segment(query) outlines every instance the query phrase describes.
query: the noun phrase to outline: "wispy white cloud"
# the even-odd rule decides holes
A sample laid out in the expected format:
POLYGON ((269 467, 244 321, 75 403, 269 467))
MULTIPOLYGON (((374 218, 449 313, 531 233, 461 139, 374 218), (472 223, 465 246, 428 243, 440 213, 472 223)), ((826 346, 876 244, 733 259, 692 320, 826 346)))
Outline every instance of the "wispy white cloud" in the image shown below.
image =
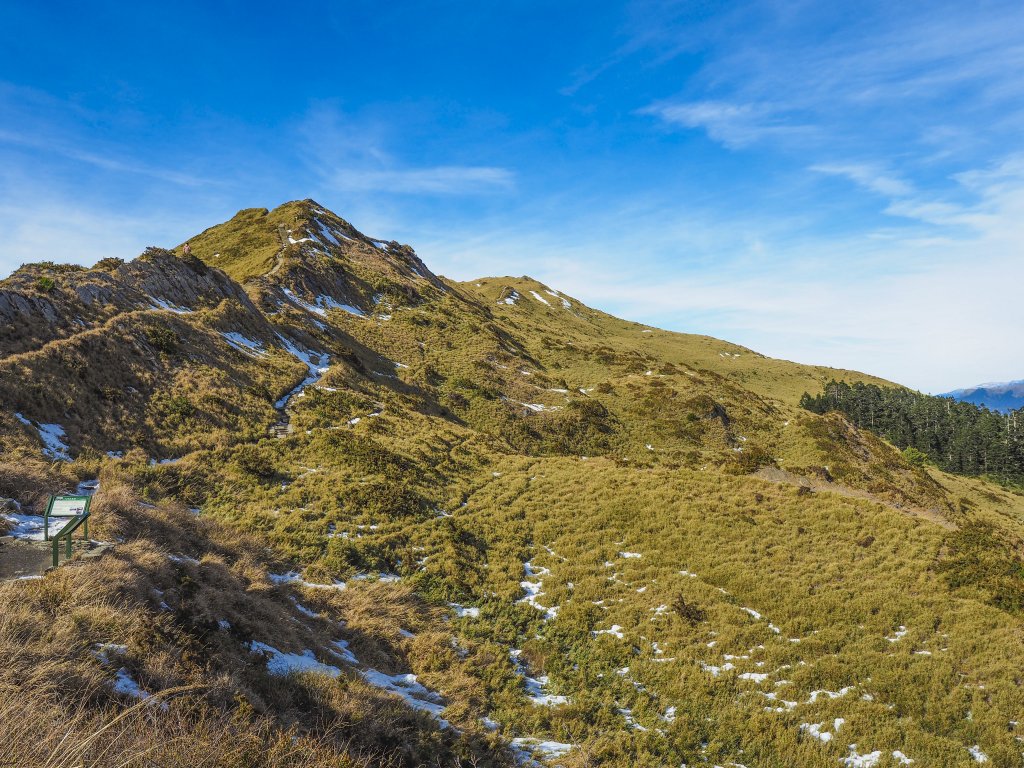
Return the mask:
POLYGON ((436 166, 424 168, 390 168, 386 169, 336 168, 326 178, 327 185, 336 189, 349 192, 386 192, 404 194, 470 194, 511 188, 514 183, 514 174, 506 168, 481 166, 436 166))
POLYGON ((810 170, 829 175, 845 177, 868 190, 888 197, 904 197, 913 193, 914 189, 910 183, 892 173, 871 164, 850 164, 818 164, 810 166, 810 170))
POLYGON ((338 192, 379 192, 406 195, 468 195, 511 190, 515 184, 515 172, 500 166, 450 163, 421 165, 401 160, 390 147, 394 142, 394 122, 390 120, 365 118, 358 119, 345 114, 333 105, 315 105, 297 128, 307 165, 318 176, 326 189, 338 192))
POLYGON ((769 106, 754 104, 741 104, 718 101, 674 102, 669 101, 653 104, 638 111, 639 114, 656 116, 669 125, 705 130, 710 138, 730 148, 741 148, 770 137, 790 137, 806 133, 810 130, 808 126, 786 122, 769 106))
POLYGON ((58 157, 115 175, 132 174, 186 187, 223 186, 222 182, 211 176, 200 175, 169 164, 163 165, 135 155, 122 144, 110 141, 96 127, 115 118, 110 115, 100 115, 85 109, 73 100, 57 98, 36 89, 0 82, 0 111, 6 116, 0 132, 0 148, 45 158, 50 164, 58 157))
POLYGON ((105 257, 134 258, 148 246, 171 247, 210 225, 220 215, 227 219, 233 212, 230 207, 194 192, 194 188, 168 187, 168 197, 149 193, 141 204, 113 203, 106 193, 84 194, 75 183, 64 189, 29 169, 0 164, 0 231, 5 232, 0 247, 0 280, 22 264, 46 260, 90 266, 105 257))
POLYGON ((116 152, 109 150, 98 151, 85 149, 74 145, 69 137, 55 135, 50 132, 43 134, 18 133, 7 130, 0 130, 0 144, 4 144, 44 152, 50 156, 56 155, 106 171, 146 176, 157 180, 188 187, 211 186, 222 185, 222 182, 210 178, 152 165, 142 161, 118 156, 116 152))
POLYGON ((116 213, 101 205, 93 206, 83 201, 53 197, 43 198, 30 194, 18 201, 6 200, 0 203, 0 222, 5 233, 3 245, 0 249, 0 278, 5 276, 22 264, 46 260, 90 266, 105 257, 133 258, 149 245, 169 246, 175 244, 190 231, 195 231, 195 220, 189 221, 187 217, 170 217, 156 210, 148 215, 116 213))
POLYGON ((1017 74, 1024 65, 1024 45, 1019 32, 1024 24, 1024 6, 1007 0, 994 0, 983 13, 972 7, 954 4, 931 6, 869 2, 859 5, 855 14, 842 4, 782 4, 751 2, 692 24, 690 10, 675 4, 647 4, 649 22, 632 33, 637 46, 655 51, 695 52, 698 70, 687 77, 679 93, 652 104, 647 111, 683 128, 705 127, 711 137, 732 149, 745 148, 760 140, 775 140, 780 149, 819 156, 865 155, 866 148, 895 150, 905 157, 926 151, 935 159, 951 140, 959 151, 981 149, 986 135, 1018 135, 1024 123, 1024 81, 1017 74), (795 142, 786 127, 802 129, 795 142), (975 129, 979 121, 985 125, 983 134, 975 129))

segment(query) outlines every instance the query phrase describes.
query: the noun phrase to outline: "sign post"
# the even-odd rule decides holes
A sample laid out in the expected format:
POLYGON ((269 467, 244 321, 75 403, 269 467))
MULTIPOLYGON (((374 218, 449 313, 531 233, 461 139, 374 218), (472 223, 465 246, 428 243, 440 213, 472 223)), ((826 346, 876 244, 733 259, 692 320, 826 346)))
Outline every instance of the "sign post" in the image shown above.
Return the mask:
POLYGON ((88 540, 88 515, 92 497, 84 495, 61 495, 59 496, 51 496, 44 517, 44 542, 49 540, 49 517, 66 518, 83 517, 84 534, 88 540))

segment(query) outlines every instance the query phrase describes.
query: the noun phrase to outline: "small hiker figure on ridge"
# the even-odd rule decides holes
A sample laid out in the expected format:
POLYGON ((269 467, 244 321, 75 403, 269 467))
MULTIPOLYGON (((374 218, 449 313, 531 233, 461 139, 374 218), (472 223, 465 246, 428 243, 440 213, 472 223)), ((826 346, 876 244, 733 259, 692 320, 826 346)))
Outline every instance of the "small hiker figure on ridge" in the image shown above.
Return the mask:
POLYGON ((192 252, 190 244, 187 241, 182 248, 182 253, 183 257, 187 257, 191 256, 191 252, 192 252))

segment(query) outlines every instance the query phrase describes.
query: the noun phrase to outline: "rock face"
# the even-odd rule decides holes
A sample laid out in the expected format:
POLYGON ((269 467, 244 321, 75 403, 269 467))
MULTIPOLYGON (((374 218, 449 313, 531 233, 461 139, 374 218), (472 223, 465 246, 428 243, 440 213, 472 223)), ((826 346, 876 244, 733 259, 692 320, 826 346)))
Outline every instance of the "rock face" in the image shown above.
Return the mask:
POLYGON ((180 258, 170 251, 151 249, 142 258, 125 264, 117 270, 116 278, 125 285, 129 286, 147 299, 162 300, 179 307, 193 310, 201 306, 213 306, 225 299, 234 300, 251 308, 248 297, 243 289, 220 271, 209 267, 196 258, 180 258))
POLYGON ((45 265, 27 265, 0 283, 0 354, 15 354, 35 349, 52 340, 69 337, 75 333, 94 328, 118 314, 137 310, 164 309, 180 312, 215 306, 225 299, 233 300, 249 309, 254 309, 248 296, 240 286, 218 270, 211 268, 194 258, 184 259, 167 250, 152 248, 131 262, 118 264, 114 269, 51 268, 45 265))

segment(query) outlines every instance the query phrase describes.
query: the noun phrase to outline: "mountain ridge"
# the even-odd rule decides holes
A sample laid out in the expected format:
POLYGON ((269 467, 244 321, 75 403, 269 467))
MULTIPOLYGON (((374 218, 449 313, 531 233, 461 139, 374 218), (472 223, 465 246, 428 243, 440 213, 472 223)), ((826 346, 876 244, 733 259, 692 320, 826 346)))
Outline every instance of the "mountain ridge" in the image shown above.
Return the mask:
POLYGON ((1007 382, 992 382, 954 390, 941 395, 987 407, 993 410, 1005 412, 1018 409, 1024 406, 1024 380, 1016 380, 1007 382))
MULTIPOLYGON (((18 537, 36 535, 46 495, 98 480, 90 534, 112 546, 98 561, 77 557, 41 578, 0 583, 0 638, 0 692, 12 691, 45 722, 63 722, 88 750, 89 733, 128 711, 117 737, 139 749, 195 749, 217 764, 276 766, 661 765, 701 762, 821 767, 879 752, 878 766, 898 752, 929 766, 969 766, 974 746, 1000 768, 1020 758, 1010 722, 1024 707, 1022 660, 1024 496, 980 478, 956 477, 920 464, 837 413, 810 414, 797 401, 834 378, 888 384, 867 375, 776 360, 712 337, 674 333, 615 318, 525 275, 456 282, 433 274, 409 246, 369 238, 312 200, 249 210, 188 240, 193 254, 153 248, 134 261, 105 260, 91 269, 28 264, 0 283, 0 401, 0 520, 18 537), (807 723, 842 739, 808 738, 807 723), (168 704, 163 716, 139 692, 168 704), (69 680, 63 699, 46 686, 69 680), (44 659, 46 675, 29 674, 44 659)), ((24 739, 0 717, 0 739, 23 765, 41 762, 47 734, 24 739)))

